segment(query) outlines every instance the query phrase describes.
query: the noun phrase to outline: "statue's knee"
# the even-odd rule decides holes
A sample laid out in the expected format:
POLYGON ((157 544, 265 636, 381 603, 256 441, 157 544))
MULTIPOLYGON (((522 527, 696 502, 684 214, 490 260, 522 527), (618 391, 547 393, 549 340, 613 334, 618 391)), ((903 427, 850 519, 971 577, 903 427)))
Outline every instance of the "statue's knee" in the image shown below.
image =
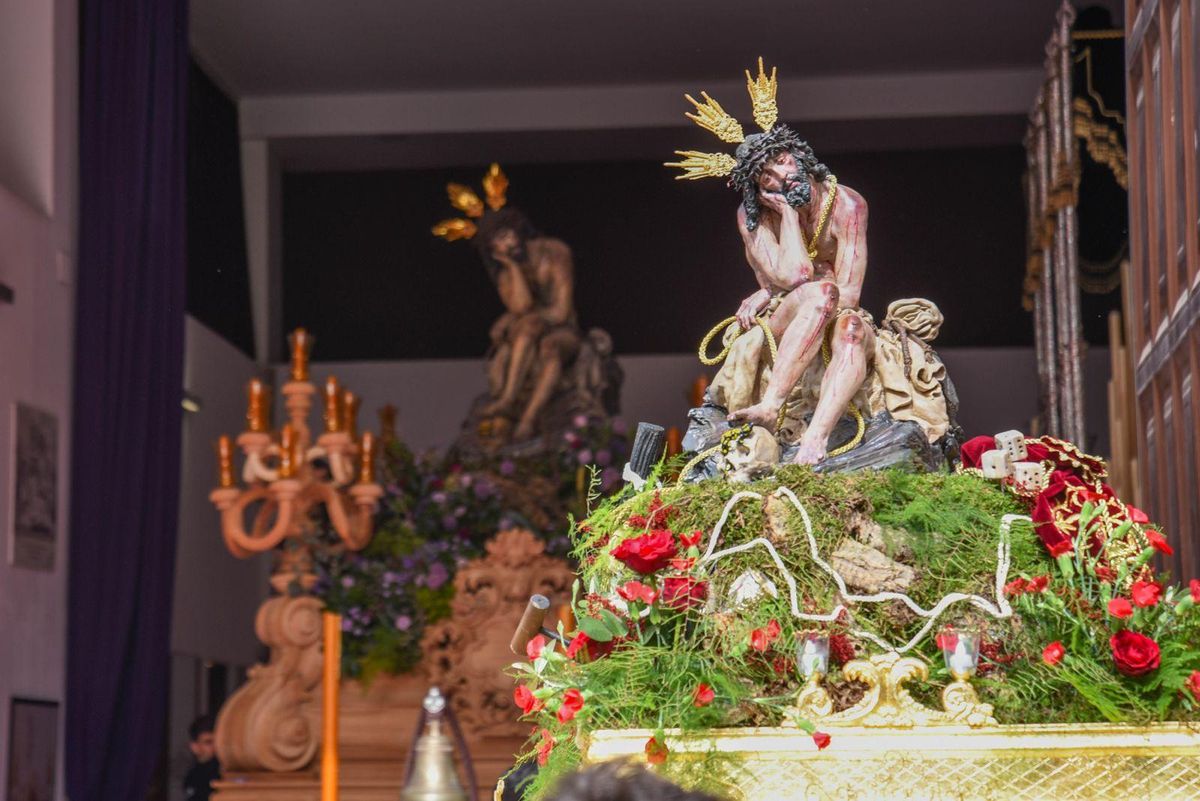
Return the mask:
POLYGON ((820 281, 812 284, 814 292, 819 300, 822 308, 826 314, 830 314, 836 309, 839 299, 839 290, 835 283, 828 281, 820 281))
POLYGON ((839 320, 836 327, 837 338, 848 345, 859 346, 863 344, 865 337, 865 327, 863 322, 856 314, 848 314, 839 320))

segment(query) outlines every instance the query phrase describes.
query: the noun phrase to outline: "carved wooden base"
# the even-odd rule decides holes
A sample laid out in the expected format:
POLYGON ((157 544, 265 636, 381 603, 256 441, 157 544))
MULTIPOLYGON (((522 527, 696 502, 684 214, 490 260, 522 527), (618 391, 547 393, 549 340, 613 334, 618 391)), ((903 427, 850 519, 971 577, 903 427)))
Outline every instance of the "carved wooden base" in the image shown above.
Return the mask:
MULTIPOLYGON (((340 780, 340 801, 396 801, 402 788, 403 774, 417 723, 421 701, 428 686, 428 678, 411 674, 403 677, 379 677, 367 688, 357 682, 344 682, 341 691, 342 705, 339 723, 340 780)), ((227 772, 225 780, 215 785, 217 801, 320 801, 320 780, 316 770, 281 772, 260 771, 227 772)), ((480 801, 490 801, 497 779, 509 769, 524 740, 524 736, 506 737, 473 736, 468 732, 468 743, 474 763, 480 801)), ((314 731, 320 731, 320 708, 315 701, 305 709, 314 731)))

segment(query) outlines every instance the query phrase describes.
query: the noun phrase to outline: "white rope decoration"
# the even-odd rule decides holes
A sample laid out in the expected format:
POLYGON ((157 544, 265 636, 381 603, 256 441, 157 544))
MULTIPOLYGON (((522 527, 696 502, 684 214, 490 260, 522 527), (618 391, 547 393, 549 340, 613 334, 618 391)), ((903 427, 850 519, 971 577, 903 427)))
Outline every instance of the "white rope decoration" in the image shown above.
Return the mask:
MULTIPOLYGON (((869 595, 857 595, 850 593, 842 576, 820 557, 808 513, 793 492, 785 487, 780 487, 772 495, 785 497, 795 506, 802 518, 812 560, 835 581, 841 598, 848 603, 876 603, 894 600, 902 602, 916 614, 927 620, 920 630, 902 647, 896 648, 871 632, 853 629, 854 636, 870 640, 884 649, 903 653, 911 649, 925 637, 940 615, 950 606, 961 601, 967 601, 996 618, 1009 618, 1013 613, 1003 591, 1009 571, 1011 555, 1010 535, 1012 523, 1018 520, 1032 521, 1027 515, 1004 515, 1000 524, 995 585, 996 603, 977 595, 956 592, 946 595, 930 610, 923 609, 906 594, 888 591, 869 595)), ((800 620, 832 622, 847 608, 840 602, 829 614, 809 614, 799 610, 796 583, 771 542, 762 537, 716 552, 718 540, 734 506, 746 499, 762 500, 763 496, 755 492, 744 491, 736 494, 728 501, 711 533, 706 551, 699 561, 701 565, 760 546, 766 549, 788 587, 791 613, 800 620)))

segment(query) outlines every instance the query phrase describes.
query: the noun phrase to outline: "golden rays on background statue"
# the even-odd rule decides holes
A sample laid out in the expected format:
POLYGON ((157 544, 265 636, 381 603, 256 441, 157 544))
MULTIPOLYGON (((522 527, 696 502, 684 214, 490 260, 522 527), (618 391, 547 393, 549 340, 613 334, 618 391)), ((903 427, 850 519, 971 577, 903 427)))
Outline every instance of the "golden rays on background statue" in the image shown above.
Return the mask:
MULTIPOLYGON (((443 220, 434 225, 431 230, 434 235, 450 241, 469 239, 473 238, 477 231, 477 225, 471 220, 481 218, 485 212, 485 202, 471 187, 452 182, 446 185, 447 196, 452 206, 471 219, 453 218, 443 220)), ((482 180, 487 209, 496 211, 504 207, 507 201, 506 196, 509 181, 497 163, 493 163, 482 180)))
MULTIPOLYGON (((742 143, 746 138, 741 124, 715 100, 702 90, 701 95, 704 102, 700 102, 687 93, 684 97, 695 107, 696 113, 684 113, 688 118, 723 141, 732 144, 742 143)), ((765 73, 763 58, 759 57, 757 76, 752 76, 748 69, 745 74, 755 122, 765 132, 772 130, 778 120, 778 109, 776 100, 777 86, 777 70, 773 67, 769 77, 765 73)), ((677 176, 677 180, 727 176, 732 173, 737 161, 726 153, 708 153, 697 151, 674 151, 684 160, 663 165, 683 169, 684 173, 677 176)))

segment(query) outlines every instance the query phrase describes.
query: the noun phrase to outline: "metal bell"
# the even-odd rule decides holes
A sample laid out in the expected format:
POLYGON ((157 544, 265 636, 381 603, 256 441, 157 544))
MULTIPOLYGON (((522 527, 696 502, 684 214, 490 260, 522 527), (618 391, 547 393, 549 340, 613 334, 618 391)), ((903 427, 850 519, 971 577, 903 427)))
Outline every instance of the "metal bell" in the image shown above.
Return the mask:
POLYGON ((437 687, 432 687, 422 703, 427 716, 426 728, 416 742, 413 769, 400 795, 401 801, 467 801, 467 795, 459 781, 454 762, 452 741, 441 732, 441 716, 446 706, 446 700, 437 687))

